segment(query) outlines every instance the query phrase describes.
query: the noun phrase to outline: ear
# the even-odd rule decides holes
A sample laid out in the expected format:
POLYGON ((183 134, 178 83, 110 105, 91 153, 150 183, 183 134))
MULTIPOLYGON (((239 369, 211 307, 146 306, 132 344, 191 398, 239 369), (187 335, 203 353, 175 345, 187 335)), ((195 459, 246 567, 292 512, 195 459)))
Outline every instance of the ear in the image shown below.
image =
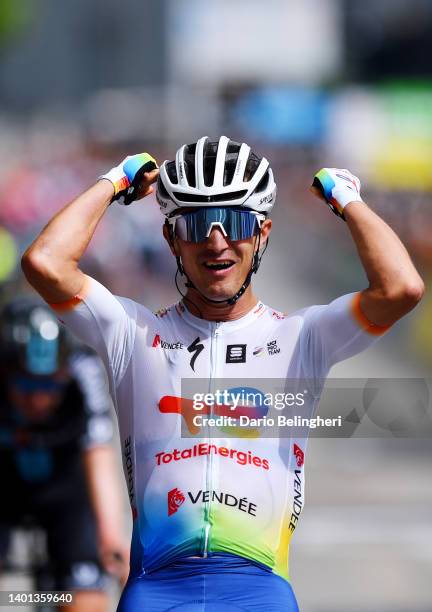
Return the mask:
POLYGON ((260 247, 261 248, 265 245, 269 236, 271 232, 272 226, 272 220, 270 219, 266 219, 262 224, 261 228, 260 247))
POLYGON ((165 239, 168 244, 173 256, 178 257, 180 254, 178 250, 178 246, 175 239, 172 235, 171 229, 168 223, 166 221, 163 226, 163 235, 165 239))

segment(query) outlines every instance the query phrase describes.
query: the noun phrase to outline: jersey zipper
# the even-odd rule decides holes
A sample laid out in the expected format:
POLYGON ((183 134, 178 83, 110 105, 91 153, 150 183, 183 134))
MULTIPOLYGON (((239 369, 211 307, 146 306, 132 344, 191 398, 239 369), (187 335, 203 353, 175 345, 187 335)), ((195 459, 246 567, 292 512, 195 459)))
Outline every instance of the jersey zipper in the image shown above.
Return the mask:
MULTIPOLYGON (((212 452, 207 455, 206 468, 206 490, 209 491, 208 502, 206 502, 204 511, 205 521, 204 547, 203 556, 207 558, 209 545, 211 526, 210 521, 211 503, 213 487, 213 464, 214 458, 212 452)), ((212 323, 210 358, 209 393, 215 393, 215 380, 218 374, 220 334, 220 323, 212 323)), ((210 426, 207 424, 207 440, 210 445, 211 442, 211 435, 210 426)), ((212 417, 214 413, 214 407, 211 405, 209 417, 212 417)))

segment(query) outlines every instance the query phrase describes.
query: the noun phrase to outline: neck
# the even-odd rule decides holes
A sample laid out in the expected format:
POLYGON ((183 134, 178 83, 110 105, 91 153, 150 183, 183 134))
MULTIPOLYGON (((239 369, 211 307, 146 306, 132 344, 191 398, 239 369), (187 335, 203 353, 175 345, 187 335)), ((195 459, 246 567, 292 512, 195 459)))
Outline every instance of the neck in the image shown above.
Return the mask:
POLYGON ((208 301, 199 293, 194 288, 189 288, 183 301, 186 308, 194 315, 205 320, 212 321, 230 321, 238 319, 247 314, 257 303, 258 299, 254 294, 250 285, 235 304, 231 305, 225 303, 217 304, 208 301))

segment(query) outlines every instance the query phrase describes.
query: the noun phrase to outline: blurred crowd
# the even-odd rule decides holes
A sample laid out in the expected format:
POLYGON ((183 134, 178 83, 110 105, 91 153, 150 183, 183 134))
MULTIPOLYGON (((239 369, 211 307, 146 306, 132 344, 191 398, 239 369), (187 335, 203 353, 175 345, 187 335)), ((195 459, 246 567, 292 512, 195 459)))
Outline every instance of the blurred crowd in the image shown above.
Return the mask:
MULTIPOLYGON (((53 214, 87 187, 101 174, 128 154, 147 148, 160 162, 173 155, 175 145, 142 142, 115 146, 91 140, 74 128, 55 125, 39 126, 19 135, 10 131, 8 146, 3 143, 0 152, 0 180, 4 187, 0 194, 0 302, 28 288, 20 272, 19 257, 36 234, 53 214)), ((278 184, 278 206, 275 212, 279 230, 284 229, 296 255, 295 269, 298 273, 298 282, 313 285, 326 300, 340 292, 352 290, 351 275, 358 265, 348 233, 339 231, 338 225, 325 208, 312 208, 308 187, 314 174, 328 159, 326 150, 321 147, 252 142, 252 146, 271 160, 278 184)), ((174 284, 175 267, 162 235, 162 218, 155 199, 153 195, 141 204, 136 204, 127 208, 114 204, 98 228, 83 263, 84 270, 104 283, 117 294, 127 295, 156 309, 162 304, 177 300, 174 284)), ((364 180, 364 198, 394 228, 405 243, 427 281, 432 267, 432 259, 429 240, 432 217, 430 210, 430 194, 427 190, 399 189, 386 189, 364 180)), ((427 295, 423 307, 416 313, 412 331, 415 338, 418 356, 427 362, 432 359, 432 339, 427 322, 431 306, 427 295)), ((239 131, 233 138, 243 139, 239 131)))

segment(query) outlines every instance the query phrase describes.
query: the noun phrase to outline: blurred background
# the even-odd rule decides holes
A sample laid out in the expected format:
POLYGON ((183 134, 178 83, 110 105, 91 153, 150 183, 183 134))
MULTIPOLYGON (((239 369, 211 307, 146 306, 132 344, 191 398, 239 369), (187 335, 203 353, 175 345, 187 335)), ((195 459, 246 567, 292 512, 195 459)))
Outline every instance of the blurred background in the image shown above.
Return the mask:
MULTIPOLYGON (((432 271, 431 229, 432 153, 432 3, 428 0, 304 0, 297 2, 282 0, 146 0, 104 0, 64 2, 53 0, 1 0, 0 13, 0 302, 26 288, 19 269, 19 256, 52 214, 127 154, 148 150, 160 161, 171 159, 178 147, 205 134, 217 138, 221 133, 248 144, 271 161, 279 188, 271 243, 256 281, 257 293, 270 305, 287 312, 314 303, 325 303, 340 294, 364 288, 367 284, 347 228, 307 191, 315 172, 323 166, 346 167, 362 178, 364 199, 400 234, 427 283, 432 271)), ((380 439, 312 440, 309 445, 305 510, 291 548, 291 578, 302 612, 423 612, 432 610, 431 440, 380 439)), ((176 300, 173 262, 161 234, 162 219, 154 199, 125 209, 114 205, 98 228, 83 267, 116 293, 132 297, 153 309, 176 300)), ((428 291, 421 305, 372 349, 332 370, 333 377, 428 377, 432 356, 432 294, 428 291)))

